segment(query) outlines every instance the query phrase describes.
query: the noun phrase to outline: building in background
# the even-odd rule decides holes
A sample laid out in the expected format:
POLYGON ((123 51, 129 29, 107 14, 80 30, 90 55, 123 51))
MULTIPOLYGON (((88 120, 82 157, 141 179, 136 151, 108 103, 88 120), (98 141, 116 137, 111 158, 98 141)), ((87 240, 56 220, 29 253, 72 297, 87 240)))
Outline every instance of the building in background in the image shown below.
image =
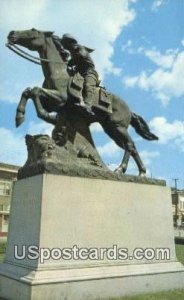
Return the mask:
POLYGON ((10 207, 11 203, 12 191, 13 182, 17 179, 17 175, 19 167, 17 166, 12 165, 3 163, 0 163, 0 240, 6 239, 7 237, 8 228, 9 220, 10 207))

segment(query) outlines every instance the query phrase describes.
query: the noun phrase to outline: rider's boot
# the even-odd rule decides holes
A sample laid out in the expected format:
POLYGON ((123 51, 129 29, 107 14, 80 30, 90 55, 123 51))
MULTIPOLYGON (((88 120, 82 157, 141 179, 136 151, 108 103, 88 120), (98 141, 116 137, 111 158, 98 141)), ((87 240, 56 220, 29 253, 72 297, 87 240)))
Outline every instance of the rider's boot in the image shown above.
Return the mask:
POLYGON ((89 115, 94 116, 95 114, 92 110, 91 106, 89 104, 85 103, 82 97, 80 98, 80 102, 75 104, 78 106, 79 106, 86 111, 89 115))
POLYGON ((88 70, 88 71, 85 77, 84 78, 83 95, 83 100, 82 98, 79 104, 90 116, 94 116, 95 114, 92 109, 92 106, 94 102, 95 93, 95 89, 97 85, 97 80, 98 80, 96 72, 93 70, 88 70))

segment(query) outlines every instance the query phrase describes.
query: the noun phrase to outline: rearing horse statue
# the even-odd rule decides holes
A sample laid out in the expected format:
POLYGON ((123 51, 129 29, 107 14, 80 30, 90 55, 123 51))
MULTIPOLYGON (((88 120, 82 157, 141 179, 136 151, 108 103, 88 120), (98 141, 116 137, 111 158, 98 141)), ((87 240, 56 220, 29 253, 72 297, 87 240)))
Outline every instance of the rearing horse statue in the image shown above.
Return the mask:
MULTIPOLYGON (((16 44, 20 45, 30 50, 39 52, 39 54, 41 65, 45 79, 42 87, 26 88, 23 92, 17 108, 16 119, 16 126, 19 126, 24 120, 25 110, 26 104, 28 99, 32 99, 37 112, 38 117, 46 121, 55 125, 57 122, 57 118, 58 114, 62 116, 62 111, 67 108, 72 110, 74 114, 78 114, 82 116, 84 112, 80 111, 80 107, 75 106, 75 104, 72 98, 68 93, 68 86, 71 79, 67 69, 67 63, 58 49, 53 36, 53 32, 44 31, 40 31, 33 28, 32 30, 16 31, 11 31, 8 36, 8 42, 10 46, 16 44), (56 116, 50 113, 52 112, 57 112, 56 116)), ((135 129, 137 133, 147 140, 156 140, 158 139, 154 134, 150 132, 149 128, 143 118, 131 112, 125 102, 115 95, 108 93, 109 100, 111 101, 112 107, 112 113, 103 114, 96 112, 94 116, 85 116, 89 125, 95 122, 99 122, 105 131, 115 142, 118 146, 125 150, 125 153, 122 161, 116 171, 125 173, 126 172, 129 159, 131 155, 138 166, 140 176, 145 175, 146 171, 134 143, 129 135, 127 130, 129 125, 132 125, 135 129)))

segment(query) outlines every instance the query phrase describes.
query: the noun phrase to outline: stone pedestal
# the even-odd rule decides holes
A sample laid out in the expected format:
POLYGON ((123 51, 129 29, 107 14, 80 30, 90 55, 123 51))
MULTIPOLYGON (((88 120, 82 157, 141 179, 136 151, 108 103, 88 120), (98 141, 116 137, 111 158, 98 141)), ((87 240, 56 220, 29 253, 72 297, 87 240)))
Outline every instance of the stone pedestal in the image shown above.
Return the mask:
POLYGON ((184 277, 184 267, 176 260, 172 220, 171 197, 170 189, 165 186, 97 179, 71 177, 46 174, 20 180, 14 184, 7 248, 5 261, 0 267, 0 296, 8 299, 19 300, 37 300, 64 299, 71 300, 102 299, 140 293, 157 291, 183 287, 184 277), (61 257, 62 251, 65 250, 65 257, 61 257), (161 259, 161 253, 165 252, 165 257, 161 259), (135 259, 135 253, 142 255, 135 259), (43 257, 37 257, 38 251, 43 257), (100 252, 106 253, 100 258, 100 252), (108 248, 102 252, 101 248, 108 248), (81 254, 80 260, 76 258, 81 254), (118 250, 121 255, 118 258, 118 250), (49 257, 51 253, 53 257, 49 257))

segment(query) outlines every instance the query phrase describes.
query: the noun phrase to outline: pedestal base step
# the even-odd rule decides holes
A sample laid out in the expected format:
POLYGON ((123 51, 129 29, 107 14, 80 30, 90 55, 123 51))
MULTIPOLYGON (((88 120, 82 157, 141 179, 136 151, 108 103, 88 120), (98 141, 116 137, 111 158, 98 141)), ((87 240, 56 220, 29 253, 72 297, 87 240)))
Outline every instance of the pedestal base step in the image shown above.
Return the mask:
POLYGON ((16 300, 48 300, 52 299, 57 300, 88 300, 107 299, 121 296, 160 291, 179 288, 183 288, 184 276, 184 268, 179 262, 170 262, 166 263, 160 263, 131 265, 111 266, 80 268, 76 269, 34 270, 23 268, 5 263, 1 265, 0 274, 0 296, 5 299, 16 300))

